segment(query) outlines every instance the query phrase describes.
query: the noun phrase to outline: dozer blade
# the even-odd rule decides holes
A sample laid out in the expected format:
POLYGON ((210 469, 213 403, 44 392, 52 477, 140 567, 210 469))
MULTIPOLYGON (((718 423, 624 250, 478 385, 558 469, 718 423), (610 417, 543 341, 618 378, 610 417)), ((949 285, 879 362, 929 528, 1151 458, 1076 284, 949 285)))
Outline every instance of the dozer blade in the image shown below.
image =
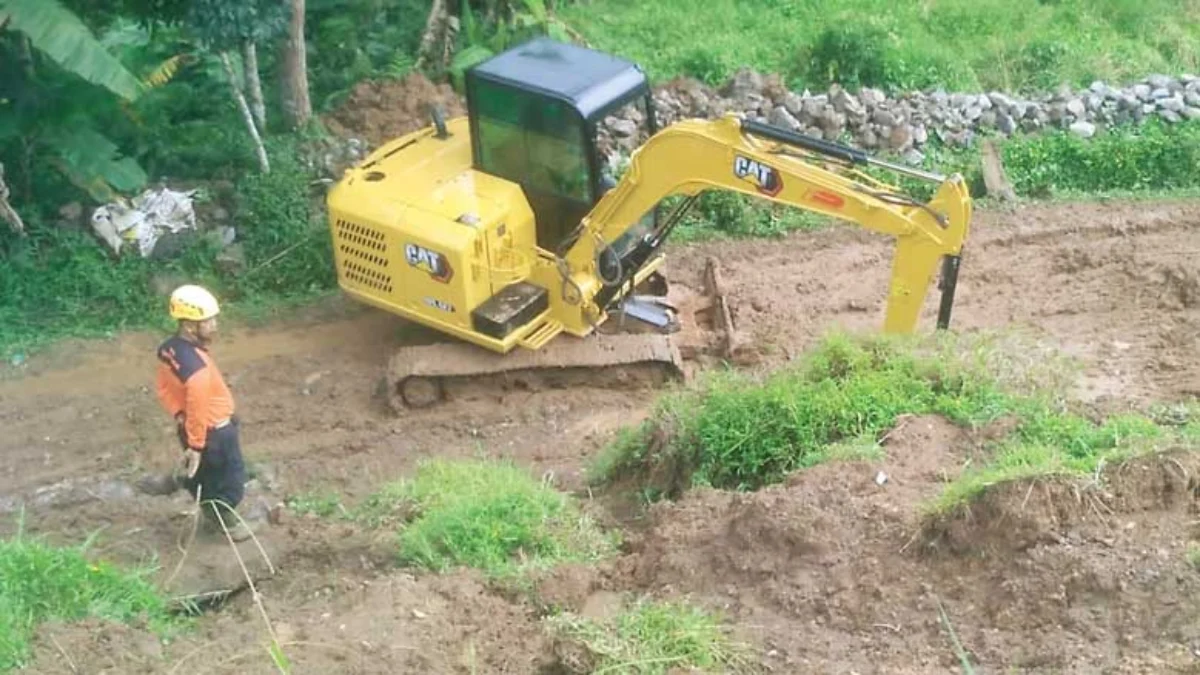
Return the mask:
POLYGON ((685 375, 679 348, 671 335, 652 333, 596 334, 583 338, 562 334, 539 350, 517 349, 507 354, 498 354, 468 343, 455 342, 402 348, 392 355, 388 369, 389 402, 394 411, 432 406, 459 393, 469 396, 472 389, 559 387, 577 385, 621 386, 657 384, 669 379, 683 379, 685 375))

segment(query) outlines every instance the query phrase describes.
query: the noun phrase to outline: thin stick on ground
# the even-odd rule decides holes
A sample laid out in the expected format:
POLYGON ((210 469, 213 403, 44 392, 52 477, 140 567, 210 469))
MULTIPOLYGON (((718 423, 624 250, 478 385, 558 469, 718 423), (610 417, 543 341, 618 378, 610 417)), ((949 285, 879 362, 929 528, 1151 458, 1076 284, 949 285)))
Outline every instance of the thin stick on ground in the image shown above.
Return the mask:
POLYGON ((196 648, 177 661, 169 673, 169 675, 174 675, 184 663, 190 660, 194 656, 211 648, 210 645, 204 644, 196 648))
MULTIPOLYGON (((249 572, 219 508, 214 508, 214 512, 233 551, 252 594, 252 598, 267 628, 273 647, 278 648, 278 639, 272 623, 263 603, 262 598, 249 572)), ((212 500, 211 503, 219 505, 227 509, 236 516, 248 532, 249 528, 237 513, 227 504, 221 500, 212 500)), ((251 531, 251 535, 271 570, 274 575, 274 568, 251 531)), ((287 675, 287 670, 276 660, 274 652, 271 652, 273 662, 282 674, 287 675)))
POLYGON ((49 635, 50 640, 66 661, 69 668, 72 673, 78 673, 79 671, 76 665, 70 656, 53 635, 49 635))
POLYGON ((952 625, 939 597, 936 600, 941 621, 948 631, 955 653, 967 675, 973 675, 974 671, 971 662, 952 625))

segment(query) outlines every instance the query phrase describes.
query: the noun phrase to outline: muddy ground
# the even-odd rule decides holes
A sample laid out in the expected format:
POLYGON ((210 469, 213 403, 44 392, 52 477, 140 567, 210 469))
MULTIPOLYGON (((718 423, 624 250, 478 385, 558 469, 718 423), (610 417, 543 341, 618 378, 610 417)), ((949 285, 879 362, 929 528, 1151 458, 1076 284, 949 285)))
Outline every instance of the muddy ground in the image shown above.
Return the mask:
MULTIPOLYGON (((979 439, 931 417, 902 420, 881 462, 822 466, 752 496, 699 491, 624 523, 629 545, 619 559, 593 569, 570 568, 541 585, 541 600, 585 610, 606 594, 632 592, 686 597, 723 612, 769 672, 953 673, 958 663, 939 617, 939 602, 982 672, 1195 672, 1200 665, 1200 579, 1184 556, 1195 517, 1192 478, 1200 467, 1186 457, 1127 467, 1103 490, 1081 493, 1051 484, 991 496, 966 519, 921 532, 917 505, 957 471, 979 439), (880 469, 891 477, 882 488, 873 480, 880 469)), ((338 300, 262 329, 228 327, 214 351, 239 401, 247 460, 260 466, 246 506, 260 515, 291 495, 332 489, 349 505, 426 457, 507 457, 571 490, 581 487, 580 470, 616 428, 642 419, 657 392, 581 387, 568 390, 486 392, 433 411, 393 416, 377 393, 389 350, 430 337, 395 318, 338 300)), ((1105 411, 1188 398, 1200 391, 1197 331, 1200 326, 1200 202, 1039 205, 978 213, 963 262, 953 323, 956 330, 1009 329, 1080 359, 1077 396, 1105 411)), ((98 531, 97 552, 126 563, 156 560, 173 593, 241 576, 221 541, 194 545, 180 565, 187 501, 141 496, 128 486, 146 471, 166 469, 175 458, 173 430, 151 393, 157 335, 130 334, 112 341, 61 345, 0 379, 0 511, 0 534, 14 531, 18 504, 25 503, 25 529, 68 543, 98 531)), ((239 549, 258 574, 264 608, 298 673, 557 673, 553 646, 540 627, 537 602, 496 592, 469 572, 437 577, 394 568, 389 537, 297 515, 287 512, 261 533, 276 572, 268 575, 251 544, 239 549)), ((846 226, 776 240, 675 246, 667 276, 697 285, 706 256, 718 257, 737 324, 757 346, 758 368, 780 365, 830 328, 875 329, 881 324, 891 242, 846 226)), ((94 624, 46 627, 38 636, 34 673, 273 673, 262 647, 267 629, 248 592, 202 618, 195 632, 165 646, 132 629, 94 624)), ((932 329, 937 297, 929 296, 922 330, 932 329)))

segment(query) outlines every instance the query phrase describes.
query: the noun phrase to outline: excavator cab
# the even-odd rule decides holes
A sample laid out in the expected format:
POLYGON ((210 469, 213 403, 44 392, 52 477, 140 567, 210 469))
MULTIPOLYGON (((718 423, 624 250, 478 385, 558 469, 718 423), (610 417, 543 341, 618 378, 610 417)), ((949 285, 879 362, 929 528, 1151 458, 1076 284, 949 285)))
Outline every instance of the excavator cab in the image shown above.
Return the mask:
POLYGON ((657 131, 650 87, 646 75, 636 64, 608 54, 539 37, 468 69, 465 79, 473 169, 519 184, 535 216, 537 247, 558 253, 580 222, 615 181, 605 170, 606 162, 598 145, 600 123, 608 116, 633 103, 644 109, 644 132, 648 137, 657 131))

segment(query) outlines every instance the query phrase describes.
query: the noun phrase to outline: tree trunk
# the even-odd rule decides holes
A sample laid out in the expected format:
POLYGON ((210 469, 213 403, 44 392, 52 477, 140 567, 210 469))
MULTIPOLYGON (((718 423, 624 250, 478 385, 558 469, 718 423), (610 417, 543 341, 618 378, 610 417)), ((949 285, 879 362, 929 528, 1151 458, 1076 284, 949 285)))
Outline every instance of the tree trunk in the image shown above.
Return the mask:
POLYGON ((269 163, 261 137, 255 124, 250 110, 242 91, 238 85, 231 59, 228 52, 221 52, 221 59, 236 102, 253 139, 257 156, 263 173, 269 173, 269 163))
POLYGON ((286 123, 292 130, 306 125, 312 114, 308 84, 306 55, 306 45, 304 36, 305 22, 305 0, 290 0, 291 10, 288 34, 283 46, 282 63, 282 86, 283 110, 286 123))
POLYGON ((8 200, 9 194, 9 190, 4 180, 4 168, 2 163, 0 163, 0 219, 7 221, 15 232, 20 235, 24 236, 24 225, 19 215, 11 206, 8 200))
POLYGON ((448 12, 443 0, 433 0, 431 8, 420 40, 415 70, 422 69, 438 41, 444 42, 446 38, 445 32, 448 19, 448 12))
POLYGON ((248 40, 243 43, 243 60, 245 79, 249 94, 249 102, 260 133, 266 133, 265 107, 260 80, 256 46, 253 41, 248 40))

